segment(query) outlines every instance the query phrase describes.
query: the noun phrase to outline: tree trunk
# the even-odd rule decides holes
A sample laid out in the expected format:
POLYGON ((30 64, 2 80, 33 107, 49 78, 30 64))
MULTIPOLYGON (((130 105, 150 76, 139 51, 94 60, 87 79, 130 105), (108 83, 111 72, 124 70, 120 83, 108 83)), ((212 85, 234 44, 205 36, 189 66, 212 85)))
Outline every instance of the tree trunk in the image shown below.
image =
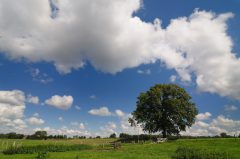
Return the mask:
POLYGON ((165 138, 167 137, 166 130, 167 129, 163 129, 162 134, 164 139, 165 138))

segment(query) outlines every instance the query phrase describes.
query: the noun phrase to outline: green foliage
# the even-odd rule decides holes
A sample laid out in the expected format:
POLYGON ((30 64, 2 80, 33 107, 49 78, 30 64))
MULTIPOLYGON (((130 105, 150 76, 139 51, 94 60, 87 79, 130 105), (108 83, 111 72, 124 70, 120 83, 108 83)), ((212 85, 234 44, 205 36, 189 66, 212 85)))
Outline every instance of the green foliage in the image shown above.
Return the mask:
POLYGON ((221 135, 220 136, 223 138, 224 138, 228 137, 227 133, 223 132, 219 134, 221 135))
POLYGON ((176 154, 172 156, 172 159, 232 159, 226 152, 218 151, 203 149, 194 148, 184 147, 180 147, 176 150, 176 154))
POLYGON ((159 135, 142 134, 138 135, 131 135, 124 133, 120 133, 119 138, 121 139, 117 140, 123 143, 130 143, 135 142, 135 143, 139 141, 139 142, 154 141, 154 142, 158 140, 156 139, 162 137, 159 135))
POLYGON ((41 137, 46 137, 47 136, 47 132, 45 131, 37 131, 36 130, 35 135, 41 137))
MULTIPOLYGON (((67 139, 67 135, 50 135, 46 137, 48 138, 46 139, 67 139)), ((32 136, 34 136, 33 134, 32 136)))
POLYGON ((12 132, 10 133, 4 134, 0 134, 0 138, 14 139, 20 139, 24 138, 24 135, 22 134, 18 134, 14 132, 12 132))
POLYGON ((114 133, 110 135, 109 138, 116 138, 116 134, 114 133))
POLYGON ((38 152, 38 154, 36 158, 37 159, 47 159, 48 155, 48 152, 38 152))
POLYGON ((47 132, 45 131, 37 131, 32 135, 28 136, 28 139, 47 139, 47 132))
POLYGON ((14 147, 12 146, 2 152, 7 155, 20 154, 31 154, 39 152, 59 152, 74 151, 90 149, 93 147, 89 145, 38 145, 36 146, 28 146, 14 147))
MULTIPOLYGON (((152 87, 146 92, 140 94, 137 101, 137 106, 136 110, 132 113, 133 119, 137 121, 137 124, 141 124, 144 130, 150 133, 162 132, 163 137, 173 134, 178 135, 181 131, 185 131, 186 127, 190 127, 195 121, 195 117, 198 113, 194 103, 191 102, 191 98, 185 90, 177 85, 173 84, 159 84, 152 87)), ((131 121, 133 120, 128 120, 131 121)))
POLYGON ((86 136, 80 136, 76 135, 71 138, 75 139, 86 139, 86 136))

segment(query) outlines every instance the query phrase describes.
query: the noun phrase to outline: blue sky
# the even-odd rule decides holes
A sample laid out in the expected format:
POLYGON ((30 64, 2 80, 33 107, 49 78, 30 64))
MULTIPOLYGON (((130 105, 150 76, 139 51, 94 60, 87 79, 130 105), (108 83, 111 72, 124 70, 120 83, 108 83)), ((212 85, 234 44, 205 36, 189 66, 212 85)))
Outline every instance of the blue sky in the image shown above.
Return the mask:
POLYGON ((101 3, 95 1, 83 2, 51 1, 59 10, 51 10, 49 0, 39 1, 29 3, 29 0, 23 0, 20 6, 15 5, 13 1, 0 1, 0 6, 6 6, 1 10, 0 37, 0 120, 2 132, 16 131, 31 133, 36 130, 43 129, 53 134, 84 135, 98 135, 107 136, 111 133, 116 132, 136 133, 137 131, 129 126, 127 122, 130 113, 135 109, 137 96, 157 83, 175 83, 183 87, 190 93, 199 111, 196 123, 192 128, 187 130, 186 134, 197 135, 216 135, 223 131, 232 134, 240 134, 239 102, 240 98, 239 82, 240 76, 239 63, 240 20, 239 1, 235 0, 225 1, 191 1, 163 0, 159 1, 153 0, 143 1, 135 0, 114 2, 105 0, 101 3))

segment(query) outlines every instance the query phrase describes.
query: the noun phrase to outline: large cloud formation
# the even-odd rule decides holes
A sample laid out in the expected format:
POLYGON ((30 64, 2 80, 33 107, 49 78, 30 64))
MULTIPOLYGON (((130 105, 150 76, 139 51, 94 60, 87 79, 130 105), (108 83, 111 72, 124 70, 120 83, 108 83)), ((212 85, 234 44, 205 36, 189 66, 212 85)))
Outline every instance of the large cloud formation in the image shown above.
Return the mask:
POLYGON ((164 29, 161 25, 161 20, 157 19, 153 22, 145 22, 133 14, 141 8, 141 0, 103 0, 73 1, 63 0, 59 1, 37 0, 19 0, 17 4, 14 0, 0 0, 0 50, 11 59, 24 59, 33 62, 45 61, 52 62, 60 73, 69 73, 73 69, 78 69, 84 66, 84 63, 88 62, 98 70, 105 72, 114 73, 143 64, 155 63, 158 59, 165 64, 167 68, 176 70, 182 81, 191 81, 193 74, 196 78, 196 82, 200 91, 217 93, 223 96, 228 96, 236 99, 240 99, 240 90, 235 88, 240 88, 240 69, 235 69, 240 67, 240 60, 232 50, 233 44, 231 37, 227 33, 227 20, 233 17, 233 13, 226 13, 217 15, 212 12, 195 10, 192 15, 171 20, 170 24, 164 29))

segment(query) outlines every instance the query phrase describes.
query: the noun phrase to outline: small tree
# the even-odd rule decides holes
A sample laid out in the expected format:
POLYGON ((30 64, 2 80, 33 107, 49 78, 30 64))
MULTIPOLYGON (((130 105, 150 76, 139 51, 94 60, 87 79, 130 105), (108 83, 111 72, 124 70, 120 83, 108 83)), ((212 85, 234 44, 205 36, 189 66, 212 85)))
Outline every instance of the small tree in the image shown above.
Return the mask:
POLYGON ((195 117, 198 113, 194 103, 191 102, 191 98, 185 90, 177 85, 173 84, 159 84, 152 87, 146 92, 141 93, 138 98, 137 102, 137 106, 136 110, 132 113, 134 121, 135 119, 139 125, 140 123, 144 131, 148 131, 150 133, 162 132, 164 139, 168 135, 174 134, 178 135, 181 131, 185 131, 186 127, 190 127, 195 121, 195 117))
POLYGON ((109 138, 116 138, 116 134, 114 133, 110 135, 109 138))

